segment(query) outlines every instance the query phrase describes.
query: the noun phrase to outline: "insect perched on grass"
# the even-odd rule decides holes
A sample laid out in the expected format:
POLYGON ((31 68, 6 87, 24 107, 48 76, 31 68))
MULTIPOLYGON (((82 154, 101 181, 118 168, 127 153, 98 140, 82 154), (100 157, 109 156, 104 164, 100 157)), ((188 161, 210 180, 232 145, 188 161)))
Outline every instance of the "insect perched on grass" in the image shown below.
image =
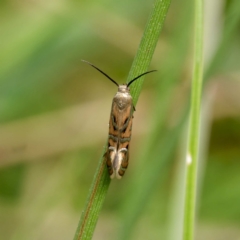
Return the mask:
POLYGON ((114 178, 116 175, 116 178, 121 179, 125 172, 128 166, 129 154, 129 144, 131 139, 131 135, 133 114, 135 110, 130 92, 129 86, 136 80, 142 76, 149 73, 156 71, 154 70, 143 73, 130 81, 128 84, 124 84, 120 85, 114 80, 101 70, 92 64, 84 60, 82 60, 93 67, 104 75, 116 85, 118 86, 118 90, 112 101, 112 106, 110 116, 109 125, 108 146, 105 156, 107 164, 108 171, 111 178, 114 178))

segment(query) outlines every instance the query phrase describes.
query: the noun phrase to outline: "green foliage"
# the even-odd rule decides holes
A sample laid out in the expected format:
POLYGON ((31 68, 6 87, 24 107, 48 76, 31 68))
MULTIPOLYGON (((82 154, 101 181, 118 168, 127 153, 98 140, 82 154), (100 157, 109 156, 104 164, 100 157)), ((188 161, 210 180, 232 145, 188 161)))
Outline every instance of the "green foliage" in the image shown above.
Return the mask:
MULTIPOLYGON (((92 239, 93 234, 104 199, 105 199, 110 181, 108 174, 106 170, 106 162, 103 157, 99 162, 98 168, 95 174, 94 180, 91 187, 87 201, 76 232, 74 239, 92 239)), ((169 0, 164 1, 156 0, 148 23, 145 29, 138 51, 133 63, 128 79, 130 81, 141 74, 147 71, 149 65, 157 43, 159 36, 170 2, 169 0)), ((140 94, 140 90, 142 83, 141 79, 144 79, 142 77, 132 85, 131 84, 131 89, 133 100, 135 107, 138 98, 140 94)))
MULTIPOLYGON (((128 81, 134 76, 147 70, 158 69, 156 73, 148 74, 142 89, 143 78, 133 86, 132 93, 137 104, 134 116, 129 168, 121 181, 113 180, 108 189, 108 178, 104 179, 102 191, 94 215, 98 222, 92 239, 164 239, 179 240, 182 235, 183 219, 183 187, 186 144, 186 133, 190 99, 190 86, 193 62, 193 0, 172 1, 160 37, 156 44, 156 25, 150 30, 153 42, 149 43, 151 36, 141 42, 152 47, 137 51, 153 4, 146 1, 114 1, 103 0, 89 2, 74 1, 28 2, 5 1, 0 3, 0 33, 1 37, 0 54, 0 210, 0 236, 6 239, 72 239, 81 213, 83 209, 100 156, 104 151, 104 142, 107 136, 110 107, 112 98, 116 91, 115 86, 82 63, 80 59, 85 59, 93 63, 121 83, 128 81), (151 60, 155 43, 156 49, 151 60), (126 77, 131 65, 130 75, 126 77)), ((197 239, 218 239, 219 234, 227 239, 236 239, 240 233, 235 226, 239 226, 239 149, 237 144, 239 140, 239 58, 240 54, 238 34, 240 1, 208 1, 204 4, 216 2, 214 6, 207 5, 206 9, 214 19, 206 17, 206 26, 215 26, 206 35, 204 44, 210 56, 204 67, 203 108, 200 147, 201 163, 198 184, 196 227, 197 239)), ((157 11, 164 18, 162 14, 167 9, 162 8, 157 11)), ((93 232, 96 222, 88 229, 93 232)))
POLYGON ((194 33, 194 67, 192 79, 191 90, 191 102, 190 109, 187 145, 186 158, 186 172, 185 195, 184 224, 184 231, 183 240, 190 240, 194 238, 194 229, 196 205, 197 181, 197 174, 199 157, 200 137, 200 121, 201 105, 202 93, 203 71, 203 38, 204 40, 203 31, 203 0, 196 0, 194 3, 195 7, 194 16, 195 14, 194 33))

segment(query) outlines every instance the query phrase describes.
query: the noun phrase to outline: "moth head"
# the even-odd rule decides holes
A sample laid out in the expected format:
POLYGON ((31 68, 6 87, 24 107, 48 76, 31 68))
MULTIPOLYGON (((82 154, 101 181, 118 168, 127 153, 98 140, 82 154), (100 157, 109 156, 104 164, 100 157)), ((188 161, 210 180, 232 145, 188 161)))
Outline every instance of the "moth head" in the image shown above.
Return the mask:
POLYGON ((100 72, 104 75, 111 81, 116 85, 118 86, 118 91, 124 93, 129 93, 130 89, 129 88, 130 85, 139 78, 142 77, 142 76, 152 72, 157 71, 158 70, 154 70, 143 73, 140 75, 131 80, 130 82, 126 84, 120 85, 114 80, 109 76, 101 70, 89 62, 84 60, 81 60, 84 62, 88 64, 100 72))
POLYGON ((119 85, 118 88, 118 92, 123 93, 129 93, 130 91, 129 86, 128 88, 127 84, 122 84, 124 85, 119 85))

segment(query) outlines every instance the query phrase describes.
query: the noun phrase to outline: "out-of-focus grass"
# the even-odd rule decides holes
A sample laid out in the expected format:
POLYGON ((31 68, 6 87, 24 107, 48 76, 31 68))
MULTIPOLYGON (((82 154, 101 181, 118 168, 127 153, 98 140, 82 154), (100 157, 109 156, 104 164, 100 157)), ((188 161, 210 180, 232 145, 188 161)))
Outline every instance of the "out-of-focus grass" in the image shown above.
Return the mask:
MULTIPOLYGON (((115 93, 115 89, 109 82, 96 79, 80 60, 85 59, 91 61, 120 82, 125 82, 143 30, 151 6, 150 2, 128 1, 113 2, 108 0, 88 3, 72 1, 36 2, 18 2, 14 1, 1 3, 0 26, 1 43, 0 48, 0 164, 0 235, 7 239, 72 239, 97 163, 90 160, 97 158, 102 151, 107 132, 107 126, 112 97, 115 93)), ((191 8, 191 1, 187 0, 185 4, 173 1, 150 69, 158 69, 158 76, 149 76, 145 82, 134 117, 133 134, 130 152, 130 165, 125 177, 120 181, 113 181, 93 239, 115 239, 128 216, 134 211, 133 222, 128 227, 130 239, 165 239, 169 203, 172 197, 171 192, 180 150, 176 151, 177 142, 170 148, 169 143, 174 140, 173 130, 177 129, 189 99, 189 85, 191 70, 191 8), (132 208, 127 204, 136 192, 142 199, 132 208), (146 186, 154 179, 148 193, 141 183, 142 180, 146 186), (156 172, 147 172, 152 167, 156 172), (156 155, 160 162, 156 164, 156 155), (164 158, 169 150, 168 158, 164 158)), ((239 34, 237 30, 239 23, 239 1, 225 1, 216 26, 220 29, 216 50, 220 46, 220 52, 213 56, 214 63, 207 73, 205 87, 213 89, 214 99, 210 125, 213 130, 210 134, 210 142, 198 211, 197 239, 219 239, 218 234, 230 236, 239 236, 239 231, 235 226, 239 225, 238 176, 240 150, 234 145, 240 138, 238 131, 239 127, 239 34), (236 139, 233 143, 229 140, 227 145, 218 141, 226 139, 236 139)))
POLYGON ((201 127, 202 89, 203 81, 204 50, 203 47, 204 34, 203 7, 203 0, 194 0, 194 33, 193 50, 194 54, 193 59, 193 70, 191 84, 191 100, 189 112, 188 130, 187 137, 187 144, 185 156, 185 165, 186 173, 185 188, 184 211, 184 216, 183 239, 186 240, 192 240, 194 237, 196 209, 197 189, 197 180, 201 181, 198 177, 199 161, 201 161, 200 152, 200 132, 205 132, 206 129, 202 128, 201 127))

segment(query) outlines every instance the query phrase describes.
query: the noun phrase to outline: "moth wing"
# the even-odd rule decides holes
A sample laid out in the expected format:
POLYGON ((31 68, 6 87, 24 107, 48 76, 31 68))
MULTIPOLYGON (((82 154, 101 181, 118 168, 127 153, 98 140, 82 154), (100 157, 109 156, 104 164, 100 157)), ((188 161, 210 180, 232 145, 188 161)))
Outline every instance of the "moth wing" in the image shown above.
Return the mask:
POLYGON ((119 180, 120 179, 123 177, 128 166, 129 158, 129 153, 128 149, 124 148, 119 150, 118 156, 120 163, 119 162, 119 167, 120 168, 116 169, 116 176, 119 180))
POLYGON ((109 174, 111 179, 113 179, 115 175, 115 173, 113 163, 116 156, 116 149, 113 147, 109 147, 104 155, 104 158, 105 156, 108 172, 109 174))

